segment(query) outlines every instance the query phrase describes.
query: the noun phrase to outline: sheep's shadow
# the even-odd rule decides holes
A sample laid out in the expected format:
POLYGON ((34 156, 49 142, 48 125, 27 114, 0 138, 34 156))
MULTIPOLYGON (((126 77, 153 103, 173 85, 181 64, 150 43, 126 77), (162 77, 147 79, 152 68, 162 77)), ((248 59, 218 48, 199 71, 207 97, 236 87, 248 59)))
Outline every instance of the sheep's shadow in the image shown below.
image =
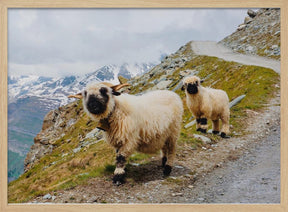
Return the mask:
MULTIPOLYGON (((168 177, 167 176, 165 177, 163 173, 164 168, 162 167, 161 162, 162 161, 157 160, 144 164, 134 165, 128 164, 126 168, 126 179, 132 179, 133 181, 138 183, 142 182, 143 183, 151 181, 159 180, 163 180, 168 177)), ((186 175, 191 173, 191 170, 186 167, 178 165, 176 162, 172 168, 172 171, 170 175, 172 177, 177 177, 186 175)))

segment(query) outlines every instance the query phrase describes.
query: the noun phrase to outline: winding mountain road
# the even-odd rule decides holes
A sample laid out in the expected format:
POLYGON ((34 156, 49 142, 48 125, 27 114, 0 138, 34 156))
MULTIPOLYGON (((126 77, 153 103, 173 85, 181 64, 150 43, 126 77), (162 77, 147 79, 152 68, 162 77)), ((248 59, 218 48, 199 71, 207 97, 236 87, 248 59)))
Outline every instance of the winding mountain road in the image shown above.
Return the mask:
MULTIPOLYGON (((196 182, 194 192, 198 194, 197 196, 191 196, 187 198, 192 203, 276 203, 280 203, 280 105, 276 106, 280 101, 280 94, 274 99, 274 103, 269 106, 274 110, 266 110, 264 114, 265 118, 263 121, 270 125, 265 133, 260 126, 257 133, 267 134, 262 138, 257 141, 251 140, 251 144, 248 148, 246 153, 237 160, 228 162, 222 167, 213 171, 203 178, 196 182), (270 120, 273 115, 276 120, 272 121, 270 120)), ((195 53, 199 55, 203 55, 214 56, 229 61, 233 61, 248 65, 255 65, 270 68, 280 74, 280 61, 268 59, 268 58, 250 55, 245 55, 237 53, 218 43, 217 42, 192 42, 192 48, 195 53)))
POLYGON ((238 53, 233 52, 232 50, 226 47, 225 46, 214 41, 194 41, 191 43, 192 49, 196 54, 200 55, 204 55, 217 57, 223 59, 227 61, 232 61, 240 63, 247 65, 253 65, 260 66, 273 69, 275 72, 280 73, 280 67, 281 69, 280 61, 258 56, 252 55, 246 55, 238 53))

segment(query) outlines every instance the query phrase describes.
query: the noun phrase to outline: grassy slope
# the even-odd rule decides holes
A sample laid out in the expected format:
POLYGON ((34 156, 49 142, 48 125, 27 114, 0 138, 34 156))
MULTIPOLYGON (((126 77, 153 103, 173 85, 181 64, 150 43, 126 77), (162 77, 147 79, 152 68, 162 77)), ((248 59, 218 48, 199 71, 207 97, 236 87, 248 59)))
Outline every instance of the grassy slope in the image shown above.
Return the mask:
MULTIPOLYGON (((114 169, 114 149, 107 145, 103 140, 97 143, 91 144, 77 153, 73 153, 73 149, 79 145, 79 135, 84 135, 95 127, 95 124, 88 124, 89 120, 85 114, 62 138, 55 142, 56 146, 51 155, 47 155, 39 160, 41 161, 18 179, 10 183, 8 187, 8 197, 10 203, 21 202, 26 202, 38 195, 43 195, 49 192, 56 192, 60 189, 65 189, 72 188, 80 184, 85 184, 88 178, 111 175, 114 169)), ((246 97, 237 105, 231 109, 231 117, 230 122, 233 126, 232 135, 236 132, 237 134, 245 133, 244 123, 246 114, 245 109, 260 111, 275 92, 279 88, 275 86, 279 81, 279 75, 272 70, 255 66, 247 66, 232 62, 227 62, 214 57, 198 56, 194 55, 190 61, 186 62, 185 66, 176 70, 173 74, 166 77, 173 80, 174 86, 181 80, 178 72, 188 69, 194 69, 199 71, 199 76, 203 78, 208 76, 203 85, 208 86, 214 83, 212 88, 220 88, 226 91, 231 101, 238 96, 246 93, 246 97)), ((188 145, 196 149, 202 146, 200 141, 191 136, 196 133, 195 126, 188 129, 182 128, 177 151, 181 151, 183 147, 188 145)), ((183 119, 183 126, 190 121, 191 114, 187 109, 184 98, 185 94, 180 90, 175 91, 182 97, 185 109, 183 119)), ((129 162, 145 163, 149 162, 149 156, 137 153, 130 158, 129 162)), ((193 55, 189 44, 186 44, 184 54, 189 55, 193 55)), ((219 140, 219 136, 211 135, 206 135, 216 142, 219 140)), ((139 86, 132 88, 131 93, 137 93, 139 90, 139 86)), ((153 86, 148 83, 143 89, 144 90, 153 86)), ((161 72, 158 76, 153 76, 149 81, 161 76, 161 72)), ((81 102, 77 102, 78 107, 81 107, 81 102)))

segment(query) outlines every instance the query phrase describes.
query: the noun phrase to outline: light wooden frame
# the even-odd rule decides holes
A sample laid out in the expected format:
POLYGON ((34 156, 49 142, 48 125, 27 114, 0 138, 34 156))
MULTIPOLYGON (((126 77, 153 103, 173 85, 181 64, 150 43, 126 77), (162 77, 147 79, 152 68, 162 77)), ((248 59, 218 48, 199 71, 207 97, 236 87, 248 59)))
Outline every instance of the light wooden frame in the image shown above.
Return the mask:
POLYGON ((144 211, 148 210, 151 212, 162 210, 167 212, 174 211, 179 211, 183 212, 190 211, 219 211, 223 212, 228 211, 257 211, 262 212, 281 211, 288 211, 288 180, 287 176, 288 172, 288 123, 287 119, 288 115, 288 85, 288 63, 288 47, 287 43, 288 35, 287 31, 288 25, 288 0, 251 0, 243 2, 243 0, 142 0, 36 0, 0 0, 0 91, 0 169, 0 211, 27 211, 31 212, 38 211, 96 211, 144 211), (7 150, 8 146, 7 101, 7 31, 7 14, 9 8, 91 8, 96 8, 264 8, 281 8, 281 204, 259 204, 255 205, 251 204, 191 204, 158 204, 154 205, 146 204, 109 204, 105 205, 79 204, 39 204, 35 205, 23 204, 8 204, 7 195, 7 150))

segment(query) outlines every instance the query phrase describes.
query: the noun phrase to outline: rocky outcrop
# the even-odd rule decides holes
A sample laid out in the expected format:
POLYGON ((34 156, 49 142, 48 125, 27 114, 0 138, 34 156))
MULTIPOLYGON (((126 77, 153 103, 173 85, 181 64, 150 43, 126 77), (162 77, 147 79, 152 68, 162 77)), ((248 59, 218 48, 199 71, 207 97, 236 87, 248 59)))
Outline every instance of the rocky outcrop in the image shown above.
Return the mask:
POLYGON ((223 39, 220 43, 232 49, 237 52, 241 53, 250 54, 268 57, 276 59, 280 59, 281 52, 280 51, 280 9, 273 9, 266 8, 255 11, 249 9, 247 12, 248 16, 244 18, 244 23, 239 25, 236 31, 232 34, 223 39))
POLYGON ((248 14, 250 18, 254 18, 257 14, 256 12, 251 9, 248 9, 247 14, 248 14))
POLYGON ((26 157, 24 163, 24 172, 28 171, 34 164, 36 162, 45 155, 51 153, 55 145, 55 142, 65 135, 72 125, 74 125, 77 121, 83 114, 82 107, 79 107, 79 101, 76 101, 64 106, 57 109, 51 111, 45 116, 43 121, 42 130, 38 133, 34 139, 34 144, 31 148, 26 157))
MULTIPOLYGON (((129 84, 133 85, 133 87, 139 87, 140 94, 145 90, 145 92, 153 90, 157 90, 168 89, 175 86, 187 73, 183 73, 183 75, 180 75, 178 80, 175 83, 175 76, 172 74, 179 69, 184 67, 187 61, 189 61, 192 59, 193 53, 187 54, 190 48, 190 43, 189 43, 179 48, 179 50, 172 54, 164 57, 160 64, 151 69, 151 70, 140 77, 136 77, 128 81, 129 84)), ((188 70, 189 74, 187 75, 191 74, 188 70)))

